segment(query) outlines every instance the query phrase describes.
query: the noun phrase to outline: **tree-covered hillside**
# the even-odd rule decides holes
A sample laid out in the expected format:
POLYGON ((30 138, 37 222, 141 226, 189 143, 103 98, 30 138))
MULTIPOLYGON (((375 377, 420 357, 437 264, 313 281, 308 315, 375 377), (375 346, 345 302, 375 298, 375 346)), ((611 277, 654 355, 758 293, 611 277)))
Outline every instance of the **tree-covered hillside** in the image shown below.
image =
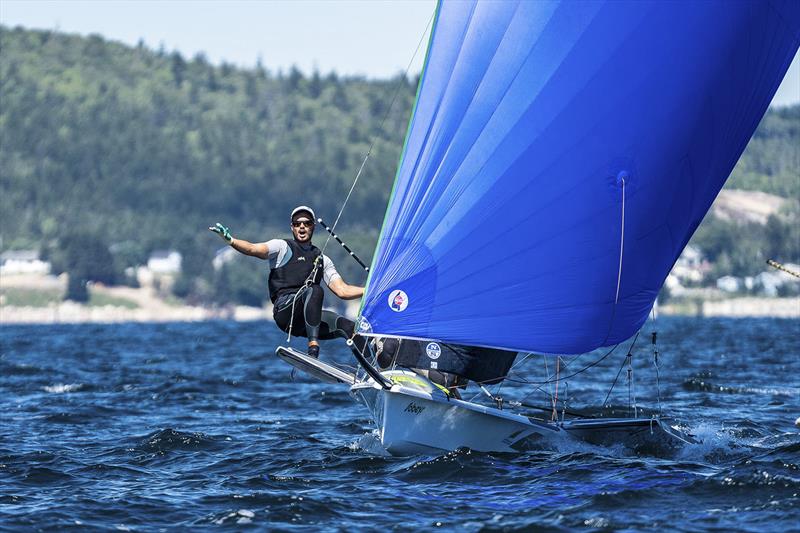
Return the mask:
MULTIPOLYGON (((299 203, 313 205, 323 217, 334 218, 373 139, 375 146, 342 223, 367 229, 366 247, 382 220, 417 83, 402 77, 382 82, 315 74, 307 78, 298 71, 275 75, 260 68, 250 70, 210 65, 202 55, 188 60, 177 53, 154 52, 143 47, 131 48, 94 36, 86 38, 43 31, 0 28, 0 71, 2 106, 0 113, 2 192, 0 199, 2 248, 16 248, 56 239, 74 230, 99 235, 109 243, 134 241, 146 252, 158 248, 178 248, 185 252, 208 243, 217 246, 204 229, 212 222, 223 221, 242 237, 261 240, 278 231, 288 233, 288 211, 299 203), (382 128, 378 128, 396 91, 398 96, 382 128)), ((366 233, 353 231, 353 240, 366 233)))
MULTIPOLYGON (((236 262, 223 273, 211 273, 210 259, 221 244, 205 227, 219 220, 230 226, 236 236, 256 241, 288 234, 288 213, 295 204, 310 204, 332 222, 372 141, 375 146, 342 220, 339 231, 367 261, 372 252, 388 198, 416 90, 417 79, 370 80, 315 73, 308 77, 296 70, 285 73, 211 65, 201 54, 194 58, 106 41, 98 36, 86 37, 0 26, 0 249, 42 248, 56 265, 68 263, 66 246, 77 246, 90 240, 101 242, 97 250, 111 249, 118 270, 144 260, 154 249, 177 249, 183 253, 186 276, 176 288, 181 294, 221 300, 226 292, 247 293, 247 285, 257 284, 259 292, 234 299, 251 301, 264 292, 263 265, 236 262)), ((800 106, 768 112, 730 179, 729 186, 799 198, 800 106)), ((363 283, 363 274, 355 264, 342 257, 337 263, 350 281, 363 283)))
POLYGON ((770 109, 755 132, 726 184, 726 188, 762 191, 787 198, 800 199, 800 104, 789 107, 770 109))

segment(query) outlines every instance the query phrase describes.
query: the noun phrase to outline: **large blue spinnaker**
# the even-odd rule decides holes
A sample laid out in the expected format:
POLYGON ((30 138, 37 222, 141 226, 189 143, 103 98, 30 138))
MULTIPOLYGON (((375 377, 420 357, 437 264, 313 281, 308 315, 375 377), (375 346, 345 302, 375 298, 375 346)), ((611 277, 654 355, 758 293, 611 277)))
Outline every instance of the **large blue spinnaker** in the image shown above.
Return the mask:
POLYGON ((439 340, 460 344, 557 353, 580 353, 627 339, 644 323, 666 276, 723 185, 768 106, 800 43, 800 3, 796 0, 719 1, 715 2, 481 2, 443 1, 440 5, 412 120, 361 312, 374 333, 439 340))

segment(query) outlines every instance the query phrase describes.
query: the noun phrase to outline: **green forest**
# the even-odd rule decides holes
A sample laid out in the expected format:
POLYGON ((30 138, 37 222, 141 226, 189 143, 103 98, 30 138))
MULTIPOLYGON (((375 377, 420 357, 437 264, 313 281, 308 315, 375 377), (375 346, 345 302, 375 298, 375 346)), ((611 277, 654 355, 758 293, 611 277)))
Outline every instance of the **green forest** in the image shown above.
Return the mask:
MULTIPOLYGON (((289 235, 288 214, 296 204, 311 204, 324 219, 333 222, 371 145, 372 151, 337 230, 365 261, 369 261, 379 231, 419 80, 400 74, 391 79, 375 80, 314 72, 308 76, 293 68, 287 72, 211 64, 203 54, 188 58, 176 52, 128 46, 95 36, 84 37, 53 32, 0 27, 0 250, 38 248, 58 271, 78 272, 76 279, 125 284, 124 268, 144 263, 153 250, 174 249, 183 254, 183 273, 173 289, 179 297, 203 303, 241 302, 258 305, 267 294, 264 264, 248 258, 231 262, 215 273, 210 262, 223 243, 205 228, 219 220, 230 227, 234 236, 256 241, 289 235)), ((799 198, 800 106, 768 111, 726 187, 762 191, 794 199, 799 198)), ((724 255, 729 274, 762 269, 764 263, 752 260, 753 249, 786 262, 800 262, 799 214, 794 206, 765 226, 742 229, 732 222, 706 220, 695 237, 703 247, 724 255)), ((334 245, 330 254, 349 283, 364 283, 364 273, 334 245)))

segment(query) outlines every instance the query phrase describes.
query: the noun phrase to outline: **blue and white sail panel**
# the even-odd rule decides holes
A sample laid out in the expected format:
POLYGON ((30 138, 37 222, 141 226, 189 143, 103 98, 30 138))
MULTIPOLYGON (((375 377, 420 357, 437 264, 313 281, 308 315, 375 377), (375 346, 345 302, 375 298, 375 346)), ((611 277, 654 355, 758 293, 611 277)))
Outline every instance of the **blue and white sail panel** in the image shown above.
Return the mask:
POLYGON ((642 325, 667 274, 724 183, 766 109, 800 43, 800 1, 761 0, 712 2, 441 2, 415 109, 361 312, 375 333, 446 341, 459 344, 574 354, 627 339, 642 325))

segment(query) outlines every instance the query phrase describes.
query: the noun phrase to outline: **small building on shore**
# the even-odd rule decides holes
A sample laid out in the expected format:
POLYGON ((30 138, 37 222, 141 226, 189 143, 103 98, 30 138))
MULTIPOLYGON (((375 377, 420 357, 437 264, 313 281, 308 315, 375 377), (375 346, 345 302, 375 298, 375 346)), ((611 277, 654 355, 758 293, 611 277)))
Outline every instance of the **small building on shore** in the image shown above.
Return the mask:
POLYGON ((0 256, 0 275, 21 274, 49 274, 51 267, 51 263, 41 260, 37 250, 13 250, 4 252, 0 256))
POLYGON ((157 250, 152 253, 149 258, 147 264, 147 268, 154 274, 176 274, 181 271, 182 255, 178 252, 174 250, 157 250))

